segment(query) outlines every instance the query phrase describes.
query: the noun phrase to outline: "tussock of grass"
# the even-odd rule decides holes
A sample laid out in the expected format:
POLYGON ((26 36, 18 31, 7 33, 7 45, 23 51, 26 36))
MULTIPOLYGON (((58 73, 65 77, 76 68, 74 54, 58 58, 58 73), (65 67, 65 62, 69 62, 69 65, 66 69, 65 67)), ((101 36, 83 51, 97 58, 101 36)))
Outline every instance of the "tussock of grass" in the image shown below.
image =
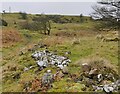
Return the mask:
POLYGON ((98 69, 99 71, 103 71, 104 68, 107 70, 103 72, 108 72, 109 73, 110 72, 114 74, 115 76, 118 75, 118 71, 116 67, 112 64, 111 65, 110 61, 106 60, 105 58, 97 57, 88 57, 90 58, 81 59, 79 62, 78 60, 76 64, 80 65, 80 66, 85 63, 89 64, 92 68, 93 69, 98 69))
POLYGON ((3 47, 4 45, 9 43, 9 45, 13 44, 15 42, 21 42, 22 41, 22 37, 19 32, 15 29, 11 28, 7 29, 3 29, 2 33, 2 37, 3 47))
POLYGON ((61 45, 64 43, 65 43, 65 38, 64 37, 60 37, 53 36, 46 38, 41 41, 48 46, 52 46, 61 45))

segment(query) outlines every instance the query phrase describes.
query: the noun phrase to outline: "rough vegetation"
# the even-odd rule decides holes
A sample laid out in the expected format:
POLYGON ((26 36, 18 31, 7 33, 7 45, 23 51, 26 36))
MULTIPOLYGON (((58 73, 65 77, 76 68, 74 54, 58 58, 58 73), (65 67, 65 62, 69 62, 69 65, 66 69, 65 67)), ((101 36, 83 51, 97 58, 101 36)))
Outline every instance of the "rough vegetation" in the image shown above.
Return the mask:
POLYGON ((2 40, 3 46, 8 45, 9 45, 9 46, 13 44, 13 43, 20 42, 22 41, 22 37, 19 32, 15 29, 13 28, 14 29, 10 28, 6 28, 8 29, 4 29, 2 32, 2 40))
MULTIPOLYGON (((2 49, 3 55, 3 59, 1 64, 2 66, 2 79, 3 77, 2 83, 3 89, 2 87, 2 92, 72 92, 97 91, 96 87, 97 89, 101 85, 106 85, 114 83, 114 84, 119 86, 118 61, 118 43, 119 39, 114 41, 102 41, 103 39, 112 38, 117 38, 118 31, 104 31, 104 30, 97 32, 94 26, 99 21, 95 21, 89 17, 80 16, 88 20, 81 21, 79 16, 60 16, 56 15, 56 16, 52 15, 52 16, 48 15, 51 20, 51 31, 50 35, 41 34, 39 31, 24 29, 21 28, 20 23, 25 21, 32 22, 32 19, 41 16, 39 15, 35 15, 27 14, 27 19, 20 19, 21 15, 19 13, 3 14, 4 19, 8 22, 8 26, 3 28, 3 51, 2 49), (60 68, 61 64, 55 65, 50 65, 42 69, 40 68, 42 63, 44 66, 44 62, 40 63, 36 63, 37 60, 44 61, 42 60, 47 60, 48 63, 52 63, 50 57, 55 56, 53 55, 57 55, 55 61, 58 56, 69 58, 71 62, 63 68, 60 68), (44 53, 45 52, 55 53, 49 57, 45 55, 41 56, 44 58, 37 58, 30 57, 36 52, 40 52, 44 53), (82 68, 86 66, 88 68, 82 68), (59 18, 61 20, 56 20, 59 18), (102 79, 98 79, 98 77, 102 79), (47 58, 48 59, 42 59, 47 58)), ((100 89, 100 93, 107 89, 106 88, 104 89, 100 89)), ((120 89, 118 86, 117 88, 119 91, 120 89)), ((116 88, 113 90, 116 91, 116 88)))

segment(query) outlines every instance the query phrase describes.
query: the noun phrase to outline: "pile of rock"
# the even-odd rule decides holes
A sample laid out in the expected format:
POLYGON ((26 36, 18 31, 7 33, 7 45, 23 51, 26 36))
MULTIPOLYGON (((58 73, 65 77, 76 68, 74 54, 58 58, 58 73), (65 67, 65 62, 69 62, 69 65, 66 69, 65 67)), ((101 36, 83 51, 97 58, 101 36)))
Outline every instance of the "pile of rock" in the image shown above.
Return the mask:
POLYGON ((120 88, 120 80, 118 80, 119 78, 119 76, 112 66, 109 64, 110 63, 102 59, 97 59, 99 60, 93 60, 89 61, 91 60, 85 61, 85 62, 81 64, 81 73, 79 77, 76 77, 78 78, 74 80, 77 82, 79 82, 83 84, 91 90, 97 91, 101 90, 100 91, 102 90, 106 92, 110 92, 117 91, 118 89, 119 86, 120 88))
POLYGON ((108 93, 113 92, 118 92, 119 89, 120 91, 120 80, 118 80, 112 83, 103 85, 95 86, 94 85, 92 86, 95 91, 103 90, 104 91, 108 93))
POLYGON ((61 69, 62 69, 67 66, 68 66, 68 65, 71 61, 69 58, 62 56, 57 55, 47 50, 43 50, 45 51, 36 51, 36 52, 32 54, 32 56, 35 60, 37 64, 40 68, 41 71, 42 69, 47 67, 53 65, 61 69))

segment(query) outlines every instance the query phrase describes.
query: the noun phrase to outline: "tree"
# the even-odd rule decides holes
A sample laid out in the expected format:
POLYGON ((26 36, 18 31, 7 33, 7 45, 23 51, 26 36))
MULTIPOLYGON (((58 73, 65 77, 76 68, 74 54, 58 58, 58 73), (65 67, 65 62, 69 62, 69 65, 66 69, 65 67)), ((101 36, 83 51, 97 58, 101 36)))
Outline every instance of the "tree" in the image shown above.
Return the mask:
POLYGON ((40 30, 44 30, 44 33, 50 35, 51 28, 50 19, 47 15, 42 14, 38 17, 36 17, 33 19, 34 23, 35 23, 39 24, 37 25, 39 29, 40 30), (47 32, 46 33, 46 31, 47 31, 47 32))
POLYGON ((120 28, 120 0, 100 0, 102 1, 98 1, 96 6, 93 7, 94 11, 94 13, 92 13, 92 17, 95 19, 99 19, 103 21, 106 21, 105 25, 112 26, 116 26, 114 27, 120 28))
POLYGON ((22 19, 27 19, 27 13, 24 12, 20 12, 21 18, 22 19))
POLYGON ((35 17, 31 20, 33 21, 30 21, 22 22, 20 25, 22 29, 27 29, 33 31, 40 31, 40 32, 44 31, 45 36, 46 34, 50 35, 51 30, 51 26, 50 19, 46 16, 48 15, 45 15, 41 14, 43 15, 37 15, 37 17, 35 17))
POLYGON ((3 11, 4 15, 6 12, 4 9, 3 11))
POLYGON ((83 23, 84 21, 84 19, 83 14, 80 14, 80 23, 83 23))

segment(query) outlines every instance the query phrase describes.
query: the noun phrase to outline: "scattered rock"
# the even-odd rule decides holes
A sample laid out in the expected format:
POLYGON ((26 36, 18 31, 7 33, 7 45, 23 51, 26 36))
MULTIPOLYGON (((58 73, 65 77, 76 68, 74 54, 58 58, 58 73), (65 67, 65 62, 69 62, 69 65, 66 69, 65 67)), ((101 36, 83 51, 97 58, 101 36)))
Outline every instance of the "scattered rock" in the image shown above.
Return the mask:
POLYGON ((93 85, 92 87, 93 87, 95 91, 99 91, 100 90, 104 91, 109 94, 110 93, 114 92, 118 92, 118 90, 120 86, 120 80, 118 80, 109 84, 102 85, 96 86, 93 85))
POLYGON ((66 66, 68 66, 68 64, 72 61, 66 57, 62 56, 55 55, 54 53, 47 51, 49 50, 45 50, 43 51, 36 51, 36 52, 32 54, 32 58, 36 58, 34 59, 37 60, 36 62, 38 66, 42 69, 47 67, 51 65, 54 65, 59 68, 62 69, 66 66))
POLYGON ((48 86, 52 86, 51 85, 53 81, 53 76, 51 72, 51 70, 47 70, 47 73, 44 73, 43 77, 42 78, 42 86, 46 86, 44 87, 48 86))
POLYGON ((89 74, 90 78, 94 78, 94 76, 98 75, 98 71, 99 73, 98 69, 94 69, 90 70, 89 74))
POLYGON ((101 58, 92 58, 89 60, 90 59, 83 61, 85 60, 79 62, 82 63, 81 66, 81 72, 80 76, 75 79, 75 82, 79 83, 78 82, 85 84, 85 86, 91 90, 98 91, 105 91, 106 93, 110 93, 118 90, 118 89, 120 85, 120 81, 116 79, 119 79, 119 76, 117 72, 113 66, 112 67, 111 63, 106 60, 105 60, 101 58))
POLYGON ((109 93, 113 91, 115 89, 113 87, 108 85, 104 85, 103 88, 103 90, 107 93, 109 93))

